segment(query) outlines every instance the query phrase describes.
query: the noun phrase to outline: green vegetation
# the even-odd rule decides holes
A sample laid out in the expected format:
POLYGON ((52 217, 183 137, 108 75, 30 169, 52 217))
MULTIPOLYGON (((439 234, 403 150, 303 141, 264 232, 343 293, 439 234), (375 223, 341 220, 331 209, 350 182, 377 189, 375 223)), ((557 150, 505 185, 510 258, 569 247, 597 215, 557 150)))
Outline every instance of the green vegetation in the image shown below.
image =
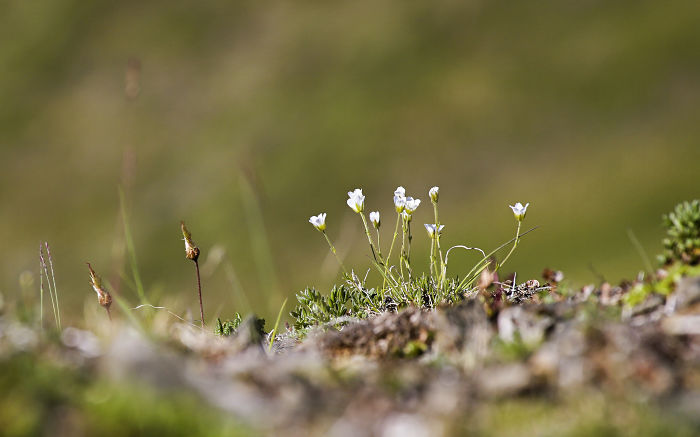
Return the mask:
POLYGON ((20 354, 0 359, 0 391, 6 395, 0 398, 0 427, 4 436, 13 437, 36 435, 67 435, 80 429, 85 435, 119 436, 164 434, 174 436, 249 436, 255 433, 219 412, 206 406, 195 396, 177 391, 169 393, 159 392, 141 384, 126 382, 116 383, 101 379, 95 374, 78 371, 73 366, 41 354, 20 354))
POLYGON ((691 201, 685 201, 676 205, 673 211, 663 215, 662 220, 663 224, 666 229, 667 237, 663 239, 664 253, 658 256, 659 262, 665 266, 656 276, 652 276, 648 281, 637 283, 625 297, 625 302, 630 306, 635 306, 643 302, 650 294, 655 293, 666 296, 672 292, 683 277, 700 275, 700 228, 700 199, 691 201))
MULTIPOLYGON (((317 213, 320 199, 329 199, 327 212, 340 226, 350 214, 338 196, 360 182, 368 195, 379 198, 400 184, 413 191, 432 183, 451 188, 441 213, 451 225, 444 243, 491 248, 501 243, 510 218, 498 215, 504 203, 524 198, 538 206, 530 218, 543 227, 536 244, 528 245, 510 265, 524 277, 535 277, 545 264, 563 270, 576 287, 604 276, 609 280, 635 275, 639 259, 628 243, 625 231, 631 227, 648 253, 660 253, 657 216, 682 200, 697 198, 697 163, 700 159, 700 68, 699 3, 687 0, 618 2, 595 0, 575 4, 551 0, 516 5, 482 1, 455 2, 357 1, 339 4, 240 1, 189 6, 164 0, 111 2, 70 0, 29 2, 12 0, 1 9, 0 26, 7 34, 0 48, 0 149, 1 228, 8 230, 2 243, 13 251, 0 266, 0 289, 8 299, 16 298, 19 273, 31 271, 38 285, 36 242, 50 240, 63 308, 84 306, 82 263, 90 259, 112 287, 133 302, 148 303, 173 295, 192 297, 193 271, 173 268, 180 261, 170 224, 185 220, 201 246, 223 248, 226 262, 205 266, 209 254, 202 255, 203 304, 212 323, 219 304, 224 315, 242 308, 241 290, 259 314, 273 321, 282 300, 311 284, 327 292, 338 278, 302 217, 317 213), (130 236, 124 234, 118 187, 123 187, 130 236), (129 240, 134 240, 138 257, 133 259, 129 240)), ((366 264, 366 251, 359 226, 334 237, 348 266, 366 264)), ((412 256, 422 265, 430 253, 429 240, 416 238, 412 256)), ((472 264, 468 254, 456 254, 451 264, 472 264)), ((422 226, 432 214, 427 207, 414 219, 422 226)), ((382 228, 382 242, 391 241, 392 222, 382 228)), ((190 302, 181 298, 167 306, 183 310, 190 302)))
MULTIPOLYGON (((295 318, 294 327, 302 333, 311 326, 329 324, 342 326, 348 317, 361 319, 388 311, 396 311, 411 306, 427 309, 433 309, 445 304, 453 304, 474 296, 478 291, 491 285, 498 270, 503 267, 517 247, 523 235, 521 225, 526 215, 529 203, 524 206, 520 203, 510 207, 517 222, 516 236, 487 254, 482 249, 458 245, 443 249, 440 243, 445 225, 440 222, 438 213, 439 187, 434 186, 428 192, 433 212, 433 222, 424 224, 431 244, 429 263, 430 274, 415 272, 411 259, 411 248, 413 239, 412 226, 413 215, 421 204, 421 200, 407 195, 404 187, 399 186, 394 193, 393 204, 396 214, 396 224, 386 257, 382 256, 382 249, 379 231, 381 224, 381 214, 376 210, 369 214, 370 222, 376 231, 376 242, 371 232, 365 214, 365 197, 360 188, 348 193, 347 204, 361 219, 372 256, 372 267, 377 271, 378 285, 369 289, 366 284, 368 274, 361 280, 353 270, 349 273, 327 234, 326 213, 310 217, 309 221, 324 237, 344 272, 344 284, 334 286, 328 296, 324 296, 314 288, 308 288, 297 294, 298 306, 289 314, 295 318), (461 277, 448 277, 449 253, 456 248, 480 253, 481 257, 477 263, 461 277), (512 242, 510 250, 500 262, 496 258, 496 254, 512 242), (397 265, 392 264, 392 255, 395 244, 397 244, 397 265), (400 241, 400 250, 396 241, 400 241)), ((523 291, 541 291, 539 285, 518 287, 512 283, 512 292, 507 298, 517 302, 523 291)))
MULTIPOLYGON (((297 294, 293 329, 279 329, 286 302, 281 305, 271 333, 265 333, 265 319, 238 313, 208 329, 162 306, 142 305, 132 308, 120 297, 114 320, 99 310, 85 317, 96 333, 73 328, 36 330, 37 315, 28 310, 22 321, 9 312, 0 317, 0 392, 12 394, 0 399, 0 427, 7 436, 27 436, 50 432, 60 436, 79 432, 111 436, 164 433, 171 435, 272 435, 292 425, 310 435, 327 435, 326 421, 334 422, 358 400, 369 405, 360 426, 426 429, 436 425, 453 435, 509 436, 527 420, 536 435, 667 435, 669 424, 677 422, 672 435, 694 435, 694 424, 680 407, 662 407, 656 402, 689 390, 693 370, 684 339, 693 329, 687 312, 700 298, 700 294, 687 287, 678 301, 683 311, 668 314, 662 297, 673 293, 686 276, 700 277, 700 266, 677 261, 650 278, 641 278, 613 290, 609 283, 579 291, 561 289, 562 272, 544 270, 545 286, 532 279, 519 285, 514 276, 502 281, 497 278, 527 232, 520 232, 529 204, 510 206, 516 222, 515 237, 487 253, 477 248, 478 260, 460 276, 450 276, 449 251, 467 246, 442 247, 441 239, 447 227, 439 222, 437 186, 428 192, 433 205, 433 223, 423 224, 433 247, 427 263, 429 272, 419 273, 412 253, 411 219, 420 204, 418 199, 394 197, 397 220, 395 240, 382 242, 369 228, 382 226, 377 211, 365 218, 362 190, 349 193, 348 205, 360 216, 369 247, 369 272, 361 280, 353 269, 326 295, 311 287, 297 294), (374 401, 396 410, 373 418, 374 401), (627 384, 644 395, 648 402, 632 400, 627 384), (640 304, 647 305, 638 313, 624 311, 640 304), (438 401, 430 393, 438 393, 451 401, 438 401), (625 420, 595 412, 603 409, 625 420), (439 407, 441 414, 421 414, 439 407), (315 327, 322 327, 314 335, 304 336, 315 327), (419 412, 402 412, 419 406, 419 412)), ((100 305, 109 310, 107 285, 88 264, 90 279, 100 305)), ((337 256, 323 213, 310 219, 337 256)), ((187 253, 200 250, 184 231, 187 253)), ((348 272, 339 255, 340 268, 348 272)))
POLYGON ((663 264, 669 264, 673 262, 681 262, 685 264, 694 265, 700 261, 700 200, 697 199, 683 202, 677 205, 673 211, 663 216, 663 225, 665 226, 668 237, 663 240, 664 252, 659 258, 663 264))
POLYGON ((228 319, 222 322, 220 318, 218 318, 214 332, 215 334, 223 336, 229 336, 235 333, 242 321, 241 317, 239 313, 235 313, 234 317, 232 319, 228 319))

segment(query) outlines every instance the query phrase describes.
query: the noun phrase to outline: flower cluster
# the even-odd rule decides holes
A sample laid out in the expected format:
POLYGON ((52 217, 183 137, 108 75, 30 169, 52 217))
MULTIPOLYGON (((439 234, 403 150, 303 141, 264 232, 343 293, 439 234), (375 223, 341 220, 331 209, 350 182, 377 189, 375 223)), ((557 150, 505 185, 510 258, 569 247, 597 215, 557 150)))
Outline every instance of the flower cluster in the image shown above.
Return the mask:
POLYGON ((405 221, 410 221, 413 214, 421 203, 420 199, 415 199, 412 197, 405 195, 405 187, 400 186, 395 190, 393 199, 396 211, 401 214, 405 221))
POLYGON ((415 272, 411 261, 412 219, 421 203, 420 199, 407 196, 404 186, 398 186, 393 194, 393 205, 396 212, 394 232, 386 256, 382 255, 380 234, 381 218, 379 211, 370 211, 367 217, 365 210, 365 195, 360 187, 348 192, 346 203, 361 219, 373 259, 373 265, 382 281, 376 286, 366 286, 367 275, 361 280, 353 270, 346 269, 326 231, 326 212, 311 216, 308 221, 323 234, 333 254, 344 271, 345 284, 334 288, 329 296, 324 296, 314 289, 308 289, 296 295, 299 303, 291 314, 296 319, 295 328, 306 329, 313 323, 328 323, 343 316, 366 317, 410 305, 427 308, 434 308, 440 304, 457 302, 474 293, 484 275, 494 276, 513 253, 522 237, 521 226, 530 203, 509 205, 517 221, 517 229, 514 238, 488 253, 479 248, 457 245, 443 250, 441 239, 445 226, 439 221, 438 208, 440 188, 434 185, 427 192, 433 211, 432 223, 423 223, 430 241, 430 274, 415 272), (448 278, 448 259, 450 251, 457 248, 479 251, 482 256, 470 270, 460 272, 459 276, 448 278), (512 246, 506 256, 499 262, 495 255, 512 242, 512 246), (395 244, 401 249, 398 254, 393 251, 395 244), (373 237, 372 228, 376 231, 373 237))
MULTIPOLYGON (((389 267, 393 247, 398 235, 399 225, 402 231, 399 265, 402 278, 404 276, 404 266, 411 276, 410 253, 412 236, 410 223, 413 215, 421 203, 420 199, 407 196, 404 186, 398 186, 394 192, 393 199, 394 208, 397 213, 396 227, 387 258, 382 258, 379 230, 381 224, 379 211, 372 211, 369 215, 369 221, 376 230, 376 245, 373 241, 365 214, 365 197, 360 187, 348 192, 347 204, 353 211, 361 216, 369 244, 376 263, 384 268, 384 276, 391 275, 389 267)), ((440 240, 444 227, 439 221, 438 214, 439 186, 434 186, 429 189, 428 194, 434 210, 434 222, 424 224, 426 230, 432 241, 431 252, 431 272, 435 273, 440 284, 444 283, 447 264, 447 257, 443 258, 440 240)), ((503 260, 500 265, 504 264, 519 242, 520 234, 520 223, 524 220, 529 203, 523 205, 519 202, 514 205, 509 205, 518 223, 515 241, 510 253, 503 260)), ((319 231, 323 233, 333 253, 337 256, 335 248, 326 234, 326 213, 323 212, 309 218, 309 222, 319 231)), ((341 258, 337 259, 345 271, 341 258)), ((186 244, 190 240, 186 238, 186 244)))

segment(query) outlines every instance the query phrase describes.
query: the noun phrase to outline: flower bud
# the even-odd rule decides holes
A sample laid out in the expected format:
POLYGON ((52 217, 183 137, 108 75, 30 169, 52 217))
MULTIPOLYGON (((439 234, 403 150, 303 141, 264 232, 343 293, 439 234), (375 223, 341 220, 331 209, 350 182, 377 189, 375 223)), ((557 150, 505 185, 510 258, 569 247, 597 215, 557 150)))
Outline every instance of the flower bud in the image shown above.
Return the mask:
POLYGON ((375 228, 379 230, 380 224, 380 213, 377 211, 373 211, 375 212, 370 212, 369 216, 370 220, 375 228))
POLYGON ((437 204, 439 196, 439 187, 437 186, 433 186, 429 191, 429 196, 431 200, 432 203, 437 204))
POLYGON ((191 234, 186 227, 183 220, 181 223, 181 228, 185 242, 186 258, 196 262, 200 254, 200 250, 193 241, 191 234))

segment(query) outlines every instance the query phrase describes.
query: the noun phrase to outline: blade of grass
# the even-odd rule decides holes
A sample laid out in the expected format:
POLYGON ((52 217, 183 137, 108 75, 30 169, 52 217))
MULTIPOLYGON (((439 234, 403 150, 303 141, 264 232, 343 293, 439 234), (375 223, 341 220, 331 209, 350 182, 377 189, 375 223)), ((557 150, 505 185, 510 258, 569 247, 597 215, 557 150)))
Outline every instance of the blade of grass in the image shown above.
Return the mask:
MULTIPOLYGON (((466 280, 478 269, 479 269, 482 263, 488 261, 490 257, 508 245, 517 239, 514 237, 502 244, 482 258, 465 276, 465 280, 461 281, 457 288, 462 289, 466 284, 466 280)), ((536 226, 521 234, 516 238, 520 239, 531 232, 540 227, 536 226)), ((482 267, 480 271, 484 269, 482 267)))
POLYGON ((243 307, 244 312, 252 312, 252 307, 243 287, 239 280, 235 270, 231 261, 227 255, 227 262, 224 263, 224 269, 227 279, 231 286, 234 296, 237 296, 237 299, 243 307))
POLYGON ((136 257, 136 253, 134 244, 127 215, 125 196, 122 188, 119 187, 120 206, 122 214, 122 218, 124 229, 124 235, 133 278, 137 293, 141 303, 148 303, 145 294, 144 288, 141 280, 136 257))
POLYGON ((49 276, 47 264, 44 257, 43 248, 42 244, 40 242, 40 251, 39 253, 41 266, 47 281, 47 288, 48 288, 55 320, 56 325, 58 330, 60 330, 60 325, 58 316, 56 308, 56 302, 52 288, 51 281, 49 276))
MULTIPOLYGON (((122 296, 118 295, 112 295, 113 299, 117 304, 122 312, 135 328, 136 327, 140 332, 144 333, 146 332, 138 318, 134 316, 133 312, 130 306, 126 300, 122 296)), ((149 305, 148 303, 143 305, 149 305)))
POLYGON ((166 307, 162 306, 155 306, 151 304, 142 304, 130 309, 133 310, 137 310, 143 308, 149 308, 157 310, 164 310, 171 315, 185 323, 190 326, 204 331, 204 328, 201 327, 189 322, 180 316, 170 310, 166 307))
MULTIPOLYGON (((43 333, 43 301, 44 293, 43 278, 41 258, 40 256, 39 270, 40 284, 40 329, 43 333)), ((41 251, 41 242, 40 244, 40 253, 41 251)))
POLYGON ((648 277, 653 277, 654 270, 651 262, 647 254, 642 245, 636 236, 632 229, 628 228, 627 231, 628 237, 638 253, 642 260, 647 270, 648 277))
POLYGON ((277 333, 279 323, 281 319, 282 314, 286 305, 288 298, 287 299, 286 297, 281 306, 277 316, 273 330, 271 334, 270 340, 268 348, 268 352, 271 352, 273 343, 276 335, 277 333))
POLYGON ((258 274, 261 287, 268 297, 276 295, 279 289, 272 256, 266 230, 263 220, 263 216, 258 199, 248 179, 242 173, 239 178, 240 190, 248 226, 249 233, 251 240, 253 256, 258 274))
POLYGON ((61 326, 60 307, 58 299, 57 289, 54 270, 52 257, 50 249, 48 242, 44 242, 45 246, 47 252, 49 263, 55 298, 56 304, 56 314, 57 312, 59 330, 61 330, 61 326))

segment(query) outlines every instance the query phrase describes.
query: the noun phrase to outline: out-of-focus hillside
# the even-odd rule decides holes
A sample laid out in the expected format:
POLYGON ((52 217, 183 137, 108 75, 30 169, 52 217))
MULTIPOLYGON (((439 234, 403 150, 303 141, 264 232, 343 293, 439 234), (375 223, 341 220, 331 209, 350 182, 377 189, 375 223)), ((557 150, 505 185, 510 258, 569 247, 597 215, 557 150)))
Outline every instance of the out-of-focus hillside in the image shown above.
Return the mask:
MULTIPOLYGON (((37 247, 40 239, 51 242, 62 305, 68 317, 90 292, 84 262, 89 260, 127 296, 135 295, 116 272, 127 269, 118 188, 124 189, 141 275, 149 295, 163 301, 178 295, 181 304, 195 308, 193 271, 185 261, 178 223, 186 220, 203 252, 205 306, 214 311, 247 310, 239 295, 231 292, 239 281, 255 310, 272 319, 284 297, 307 285, 328 286, 336 276, 324 242, 307 221, 310 215, 328 211, 328 233, 354 266, 369 266, 359 221, 345 205, 346 192, 357 187, 365 189, 368 209, 384 213, 383 241, 388 243, 393 222, 391 195, 398 184, 426 202, 416 213, 416 228, 431 217, 426 191, 433 185, 441 186, 441 220, 445 223, 444 244, 469 244, 489 249, 512 237, 515 227, 507 203, 531 202, 526 224, 542 226, 524 240, 509 265, 522 277, 536 276, 546 265, 564 270, 575 284, 597 280, 596 273, 613 280, 634 275, 641 261, 626 233, 631 228, 651 256, 660 249, 660 215, 681 200, 698 197, 698 164, 700 157, 700 3, 695 1, 581 2, 541 2, 534 4, 476 1, 465 2, 359 1, 336 4, 324 2, 103 2, 11 0, 0 5, 0 148, 0 219, 5 257, 0 272, 0 292, 17 295, 21 272, 38 270, 37 247), (215 244, 228 253, 218 268, 206 258, 215 244)), ((428 239, 416 229, 414 259, 427 259, 428 239)), ((24 276, 25 298, 38 289, 38 277, 24 276)), ((471 266, 470 259, 460 253, 453 263, 471 266)))

